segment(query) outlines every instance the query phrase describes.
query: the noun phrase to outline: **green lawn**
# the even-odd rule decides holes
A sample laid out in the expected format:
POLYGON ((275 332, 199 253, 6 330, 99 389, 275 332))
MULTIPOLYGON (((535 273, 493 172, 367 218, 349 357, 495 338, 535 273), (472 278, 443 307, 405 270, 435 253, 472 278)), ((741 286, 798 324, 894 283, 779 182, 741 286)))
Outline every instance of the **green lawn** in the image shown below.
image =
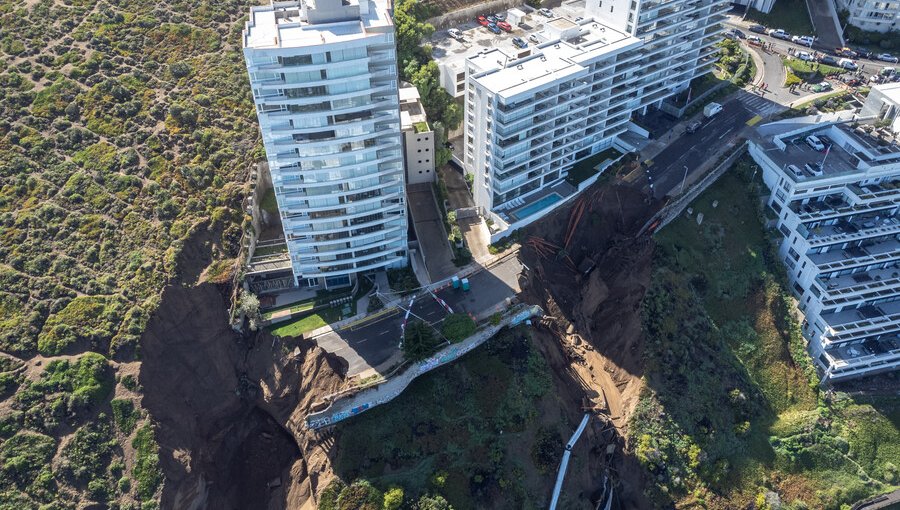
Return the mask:
POLYGON ((273 335, 281 337, 295 337, 316 329, 338 321, 342 319, 341 307, 331 307, 301 318, 273 325, 270 330, 273 335))
POLYGON ((858 499, 893 489, 900 479, 897 445, 900 441, 900 398, 884 398, 877 401, 855 400, 841 394, 829 402, 817 388, 816 377, 792 312, 793 303, 786 292, 782 266, 761 225, 758 197, 764 192, 758 171, 750 183, 755 164, 746 156, 692 204, 693 216, 680 218, 658 233, 652 284, 643 303, 645 338, 645 388, 629 429, 638 459, 661 478, 649 491, 659 507, 673 502, 685 507, 744 508, 753 505, 759 495, 771 490, 778 493, 787 508, 837 509, 858 499), (697 225, 697 214, 703 214, 703 221, 697 225))
POLYGON ((815 64, 801 60, 798 58, 790 58, 784 57, 782 60, 785 66, 792 70, 798 76, 808 82, 816 83, 822 80, 824 76, 837 73, 838 74, 842 73, 844 70, 838 67, 830 66, 822 64, 815 64))
POLYGON ((804 0, 778 0, 773 7, 770 13, 766 14, 751 8, 747 14, 746 19, 763 25, 769 28, 785 30, 793 35, 815 35, 814 29, 811 23, 806 4, 804 0))
POLYGON ((570 183, 576 186, 598 172, 595 167, 606 160, 614 160, 623 154, 617 149, 610 147, 575 164, 568 174, 567 179, 570 183))

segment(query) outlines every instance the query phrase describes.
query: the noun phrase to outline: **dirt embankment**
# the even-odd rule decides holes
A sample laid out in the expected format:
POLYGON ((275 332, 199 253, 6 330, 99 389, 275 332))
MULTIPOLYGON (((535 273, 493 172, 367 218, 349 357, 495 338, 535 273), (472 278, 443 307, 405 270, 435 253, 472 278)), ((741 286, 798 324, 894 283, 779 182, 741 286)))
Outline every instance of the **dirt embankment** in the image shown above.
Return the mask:
MULTIPOLYGON (((607 408, 612 421, 621 436, 625 435, 628 420, 638 401, 642 374, 641 357, 642 341, 640 305, 650 281, 652 242, 649 236, 634 236, 656 209, 647 204, 645 194, 626 186, 606 186, 588 192, 568 207, 561 209, 528 230, 523 237, 522 257, 529 268, 526 299, 541 305, 552 319, 544 322, 550 334, 539 337, 547 340, 543 349, 555 370, 568 373, 576 389, 584 394, 590 405, 607 408)), ((646 508, 641 494, 644 473, 631 455, 619 455, 615 463, 625 508, 646 508)))
POLYGON ((143 389, 143 403, 156 425, 161 464, 166 479, 161 506, 166 509, 250 509, 315 508, 310 496, 320 483, 328 483, 333 475, 326 458, 297 426, 316 397, 341 387, 345 366, 316 347, 288 348, 265 332, 245 337, 230 329, 222 289, 210 283, 193 283, 209 260, 209 244, 199 234, 186 249, 181 281, 169 286, 163 293, 161 304, 142 337, 139 381, 143 389))

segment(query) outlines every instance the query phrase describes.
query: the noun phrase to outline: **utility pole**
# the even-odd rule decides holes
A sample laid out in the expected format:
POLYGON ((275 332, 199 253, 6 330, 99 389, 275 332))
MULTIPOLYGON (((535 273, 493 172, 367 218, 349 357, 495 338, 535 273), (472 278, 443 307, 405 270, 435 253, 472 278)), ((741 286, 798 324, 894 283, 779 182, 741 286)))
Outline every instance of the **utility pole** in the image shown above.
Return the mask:
POLYGON ((684 186, 686 181, 686 177, 688 172, 688 168, 685 164, 684 169, 684 175, 679 194, 683 193, 684 186))

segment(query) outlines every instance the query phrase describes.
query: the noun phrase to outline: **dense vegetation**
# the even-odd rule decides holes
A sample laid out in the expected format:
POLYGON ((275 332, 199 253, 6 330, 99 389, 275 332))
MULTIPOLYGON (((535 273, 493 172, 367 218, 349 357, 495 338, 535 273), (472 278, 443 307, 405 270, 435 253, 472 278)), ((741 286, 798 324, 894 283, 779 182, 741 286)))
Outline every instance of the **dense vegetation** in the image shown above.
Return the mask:
POLYGON ((211 232, 221 260, 236 256, 241 231, 241 176, 259 153, 258 134, 238 37, 248 5, 232 0, 195 2, 184 0, 0 0, 0 348, 11 364, 0 364, 0 396, 8 401, 0 421, 0 499, 19 509, 53 503, 52 508, 115 503, 121 508, 153 508, 161 485, 153 431, 139 407, 136 380, 130 373, 114 393, 117 365, 139 359, 138 341, 167 281, 176 276, 178 255, 196 231, 211 232), (38 366, 36 354, 52 357, 38 366))
MULTIPOLYGON (((455 508, 540 508, 547 503, 552 477, 564 448, 560 424, 565 418, 564 406, 552 391, 553 383, 545 360, 527 336, 528 329, 505 330, 463 359, 416 379, 403 394, 391 402, 367 412, 364 418, 351 420, 338 427, 335 473, 346 481, 364 478, 383 491, 401 485, 408 501, 417 501, 419 506, 403 506, 407 508, 445 508, 441 506, 422 506, 420 496, 439 494, 455 508)), ((577 454, 573 459, 576 469, 586 468, 577 454)), ((344 485, 338 484, 331 490, 340 494, 344 485)), ((320 503, 320 508, 344 508, 320 503)), ((572 501, 563 501, 560 508, 568 508, 572 501)), ((328 501, 336 501, 336 493, 328 501)))
POLYGON ((694 215, 677 220, 659 234, 652 285, 644 301, 646 385, 629 430, 637 457, 647 467, 656 483, 647 490, 657 506, 673 501, 708 508, 754 508, 837 509, 867 496, 891 490, 900 483, 900 399, 893 397, 857 397, 819 391, 816 373, 805 350, 777 252, 761 227, 758 196, 765 191, 751 159, 745 157, 692 205, 694 215), (704 215, 701 225, 696 222, 699 213, 704 215))

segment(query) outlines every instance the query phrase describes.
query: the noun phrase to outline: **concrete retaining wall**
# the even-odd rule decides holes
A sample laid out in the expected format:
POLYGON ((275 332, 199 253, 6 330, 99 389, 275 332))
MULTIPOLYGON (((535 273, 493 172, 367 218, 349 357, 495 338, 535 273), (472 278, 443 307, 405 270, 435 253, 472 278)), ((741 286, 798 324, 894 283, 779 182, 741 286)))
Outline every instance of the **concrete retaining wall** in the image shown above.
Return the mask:
POLYGON ((542 315, 543 311, 540 307, 520 305, 508 311, 497 325, 489 325, 481 329, 474 335, 459 343, 448 346, 431 357, 411 365, 402 373, 375 387, 363 390, 354 396, 343 398, 334 402, 325 410, 310 414, 306 417, 305 426, 310 429, 316 429, 327 427, 394 399, 401 394, 415 378, 445 364, 452 362, 479 346, 492 337, 504 327, 518 325, 533 316, 542 315))

